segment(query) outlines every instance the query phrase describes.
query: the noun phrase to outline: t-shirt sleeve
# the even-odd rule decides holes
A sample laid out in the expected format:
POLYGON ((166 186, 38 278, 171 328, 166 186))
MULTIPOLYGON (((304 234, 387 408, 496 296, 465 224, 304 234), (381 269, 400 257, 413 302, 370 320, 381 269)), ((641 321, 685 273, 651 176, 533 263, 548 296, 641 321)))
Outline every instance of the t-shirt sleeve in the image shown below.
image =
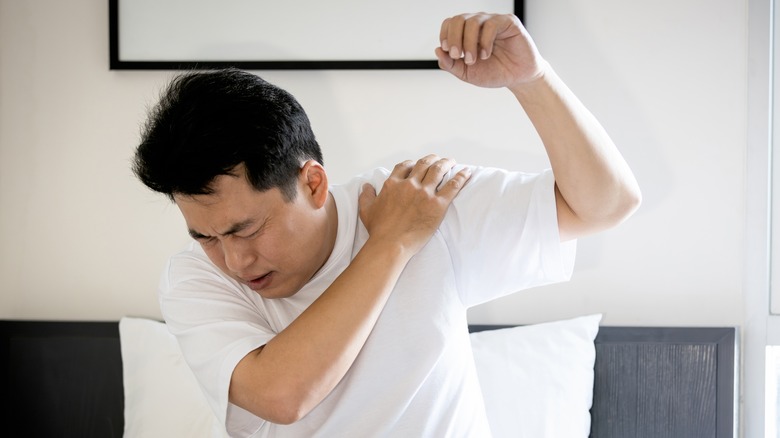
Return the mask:
POLYGON ((162 313, 169 330, 177 339, 186 361, 196 377, 212 409, 227 428, 232 436, 249 436, 262 425, 263 420, 229 403, 228 398, 229 383, 235 366, 246 354, 268 342, 275 334, 249 295, 244 292, 239 284, 225 275, 199 251, 192 249, 171 257, 160 281, 159 299, 162 313))
POLYGON ((576 245, 575 241, 560 243, 558 227, 553 175, 551 169, 536 175, 490 168, 474 168, 471 179, 454 200, 441 227, 451 255, 459 293, 466 306, 473 306, 520 290, 570 279, 573 268, 576 245))

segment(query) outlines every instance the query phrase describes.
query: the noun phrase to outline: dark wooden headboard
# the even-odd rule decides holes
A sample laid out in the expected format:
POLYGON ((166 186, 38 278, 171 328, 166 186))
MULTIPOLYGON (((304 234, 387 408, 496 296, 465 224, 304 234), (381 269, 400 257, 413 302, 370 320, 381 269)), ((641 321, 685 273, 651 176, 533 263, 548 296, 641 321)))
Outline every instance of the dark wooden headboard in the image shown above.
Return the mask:
POLYGON ((29 437, 122 438, 124 425, 124 396, 118 322, 0 321, 0 394, 5 395, 7 409, 0 409, 0 422, 4 437, 29 437))
POLYGON ((660 328, 602 327, 596 340, 595 387, 598 391, 591 410, 593 422, 591 436, 596 437, 639 437, 668 438, 677 437, 696 438, 700 437, 731 438, 735 436, 736 329, 732 328, 660 328))
MULTIPOLYGON (((735 414, 735 348, 736 330, 732 328, 601 327, 596 342, 595 381, 591 436, 595 438, 699 438, 722 438, 734 436, 735 414)), ((121 438, 124 426, 124 398, 118 322, 0 321, 0 393, 6 397, 8 409, 1 409, 0 420, 4 436, 17 437, 42 436, 89 438, 121 438)), ((507 326, 471 326, 472 331, 507 326)))

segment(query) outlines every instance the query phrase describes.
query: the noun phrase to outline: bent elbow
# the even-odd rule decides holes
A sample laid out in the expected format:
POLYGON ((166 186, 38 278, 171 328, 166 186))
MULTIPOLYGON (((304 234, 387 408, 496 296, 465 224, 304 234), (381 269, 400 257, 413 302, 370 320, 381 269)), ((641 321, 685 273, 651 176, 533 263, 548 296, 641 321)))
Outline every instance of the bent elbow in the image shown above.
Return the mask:
POLYGON ((638 187, 634 187, 631 189, 627 190, 623 197, 621 205, 618 212, 619 222, 627 219, 631 216, 638 210, 642 203, 642 195, 641 191, 638 187))
POLYGON ((229 388, 229 398, 230 402, 266 421, 277 424, 287 425, 297 422, 307 415, 327 394, 312 390, 317 387, 312 382, 301 378, 299 373, 275 370, 262 363, 257 362, 264 346, 245 356, 234 369, 229 388))
POLYGON ((621 194, 607 207, 602 209, 600 214, 597 214, 590 218, 590 222, 595 225, 594 227, 596 230, 613 228, 621 224, 633 215, 638 209, 642 202, 642 193, 638 190, 629 190, 621 194))
POLYGON ((610 228, 618 225, 633 215, 638 209, 642 202, 642 193, 635 179, 633 178, 625 178, 613 186, 609 191, 605 191, 601 202, 593 205, 600 205, 596 208, 584 213, 581 218, 586 221, 590 221, 595 224, 601 223, 604 228, 610 228))
POLYGON ((266 420, 276 424, 285 425, 290 425, 295 423, 301 420, 308 413, 298 408, 294 407, 280 409, 271 416, 269 416, 266 420))
POLYGON ((263 392, 262 401, 257 399, 257 402, 245 408, 254 414, 263 419, 272 423, 283 425, 289 425, 297 422, 304 418, 316 405, 307 396, 297 394, 288 387, 279 387, 275 388, 266 388, 263 392))

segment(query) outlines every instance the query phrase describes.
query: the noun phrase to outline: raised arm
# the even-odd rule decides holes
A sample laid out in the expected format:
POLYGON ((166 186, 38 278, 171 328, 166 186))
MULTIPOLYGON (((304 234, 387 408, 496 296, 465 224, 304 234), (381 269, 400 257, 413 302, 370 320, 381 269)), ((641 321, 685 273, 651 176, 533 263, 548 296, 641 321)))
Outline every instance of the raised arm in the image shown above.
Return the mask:
POLYGON ((469 178, 468 170, 462 171, 437 190, 437 186, 454 164, 451 160, 428 156, 415 163, 408 161, 396 165, 378 197, 371 186, 364 187, 359 201, 361 219, 369 232, 369 239, 348 267, 324 293, 291 324, 265 345, 246 356, 235 368, 230 385, 230 401, 260 417, 275 423, 288 424, 300 419, 328 395, 347 372, 363 346, 405 265, 427 242, 440 224, 449 205, 469 178))
POLYGON ((490 88, 505 87, 513 93, 534 125, 543 142, 551 163, 556 182, 556 197, 561 240, 572 239, 617 225, 634 212, 641 202, 641 194, 636 181, 629 167, 602 126, 562 81, 539 53, 530 36, 517 17, 510 15, 480 14, 464 14, 444 20, 440 32, 441 47, 436 49, 440 68, 471 84, 490 88))

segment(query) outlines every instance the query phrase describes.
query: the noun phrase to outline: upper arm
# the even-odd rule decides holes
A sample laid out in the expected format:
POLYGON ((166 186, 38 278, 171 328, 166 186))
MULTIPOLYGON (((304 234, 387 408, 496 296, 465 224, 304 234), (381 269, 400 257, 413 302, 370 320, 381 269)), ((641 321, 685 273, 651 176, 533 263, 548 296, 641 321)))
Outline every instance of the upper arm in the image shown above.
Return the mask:
POLYGON ((465 305, 471 306, 525 289, 568 279, 573 265, 573 245, 561 245, 557 220, 552 171, 533 174, 490 168, 475 168, 472 178, 454 201, 442 226, 442 235, 447 243, 459 292, 465 305))

